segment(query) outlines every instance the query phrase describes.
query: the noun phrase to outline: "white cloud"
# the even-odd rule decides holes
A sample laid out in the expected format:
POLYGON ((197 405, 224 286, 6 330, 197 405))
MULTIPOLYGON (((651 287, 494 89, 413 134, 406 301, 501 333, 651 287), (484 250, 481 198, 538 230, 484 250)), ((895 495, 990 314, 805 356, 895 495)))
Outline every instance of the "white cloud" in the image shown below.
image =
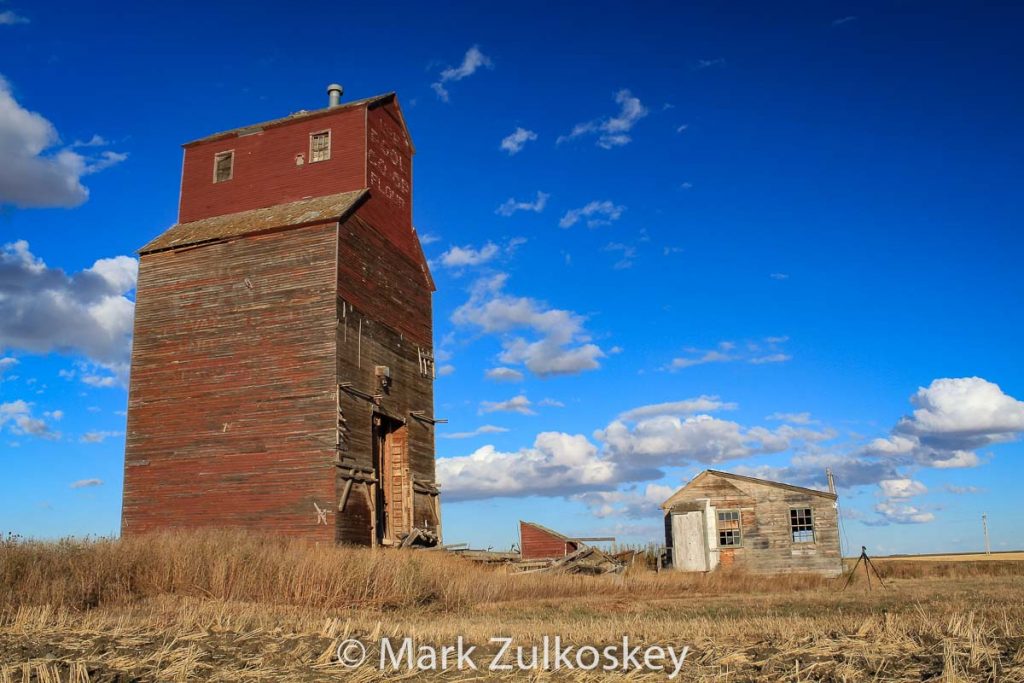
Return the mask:
POLYGON ((633 264, 633 260, 636 256, 637 251, 634 246, 620 243, 608 243, 603 250, 613 252, 619 252, 621 255, 619 259, 612 267, 617 270, 630 268, 633 264))
POLYGON ((538 406, 543 407, 550 407, 563 408, 565 407, 565 403, 551 398, 545 398, 537 403, 538 406))
POLYGON ((65 413, 61 410, 56 410, 52 411, 48 411, 44 412, 44 417, 51 419, 55 421, 59 421, 63 419, 65 413))
POLYGON ((493 425, 483 425, 474 430, 466 432, 444 433, 440 434, 440 438, 451 439, 465 439, 474 437, 485 434, 491 434, 508 432, 509 430, 506 428, 493 425))
POLYGON ((853 22, 857 20, 856 16, 851 15, 847 16, 833 20, 830 24, 834 27, 841 26, 853 22))
MULTIPOLYGON (((98 260, 88 269, 69 275, 60 269, 51 268, 31 253, 28 242, 19 241, 3 246, 0 256, 0 347, 20 348, 35 353, 57 352, 83 355, 96 364, 116 374, 119 382, 127 378, 135 303, 127 296, 135 287, 138 264, 136 259, 126 256, 98 260)), ((97 386, 107 381, 92 373, 97 386)))
POLYGON ((791 413, 793 412, 776 412, 767 416, 766 419, 774 421, 778 421, 805 425, 818 423, 812 418, 811 413, 807 412, 791 413))
POLYGON ((885 501, 876 504, 875 509, 881 516, 883 523, 908 524, 914 524, 927 523, 935 520, 934 513, 922 511, 917 507, 885 501))
POLYGON ((489 401, 482 401, 480 405, 480 414, 499 412, 512 412, 524 415, 533 415, 537 413, 531 408, 532 404, 530 400, 524 395, 519 395, 507 400, 495 402, 489 401))
POLYGON ((23 16, 16 14, 14 11, 8 10, 6 11, 0 12, 0 26, 23 24, 27 24, 31 21, 23 16))
POLYGON ((844 488, 873 484, 883 479, 900 477, 892 463, 849 455, 813 452, 795 455, 787 466, 780 467, 764 466, 739 466, 733 469, 739 474, 823 490, 827 487, 826 468, 832 470, 837 487, 844 488))
POLYGON ((515 131, 501 140, 500 149, 507 152, 510 156, 516 154, 521 151, 527 142, 536 140, 538 136, 534 131, 528 130, 518 126, 515 131))
POLYGON ((498 358, 504 364, 521 364, 538 376, 573 374, 598 368, 600 359, 606 354, 592 342, 584 327, 585 318, 571 311, 551 308, 544 303, 530 298, 510 296, 502 291, 508 276, 499 274, 492 277, 479 280, 473 286, 469 300, 454 311, 451 318, 456 325, 479 327, 484 333, 501 335, 503 349, 498 358), (511 333, 517 330, 528 330, 534 337, 534 341, 511 333))
POLYGON ((438 377, 443 377, 451 375, 455 372, 455 366, 450 364, 446 364, 438 367, 437 372, 438 377))
POLYGON ((3 374, 18 364, 19 362, 16 358, 12 357, 2 357, 0 360, 0 378, 2 378, 3 374))
POLYGON ((717 348, 708 350, 695 348, 687 348, 683 350, 687 355, 674 358, 662 369, 674 372, 685 368, 714 363, 737 362, 745 362, 756 365, 787 362, 792 359, 792 356, 779 350, 779 345, 787 341, 789 337, 767 337, 763 340, 768 346, 767 351, 763 351, 759 343, 749 342, 745 343, 745 350, 740 350, 735 342, 723 341, 719 343, 717 348))
POLYGON ((419 236, 420 241, 422 245, 427 245, 435 243, 440 241, 441 237, 435 234, 431 233, 424 233, 419 236))
POLYGON ((909 498, 927 493, 928 489, 922 482, 907 478, 901 478, 897 479, 887 479, 879 481, 878 485, 882 496, 888 499, 904 499, 909 498))
POLYGON ((576 125, 569 134, 561 136, 556 140, 556 145, 582 136, 597 135, 596 146, 607 149, 628 144, 631 140, 630 132, 639 120, 645 117, 649 112, 635 96, 627 89, 622 89, 615 94, 615 101, 621 108, 617 115, 603 119, 597 119, 582 123, 576 125))
POLYGON ((486 370, 485 377, 494 381, 507 382, 519 382, 525 379, 524 374, 520 371, 512 368, 504 367, 497 367, 486 370))
POLYGON ((18 435, 29 435, 49 439, 60 439, 60 433, 54 432, 44 420, 32 416, 32 404, 20 399, 0 404, 0 429, 6 428, 12 433, 18 435))
POLYGON ((778 272, 774 272, 769 275, 770 278, 775 280, 782 281, 789 279, 789 275, 785 273, 778 272))
POLYGON ((496 209, 496 213, 506 217, 511 216, 517 211, 530 211, 538 213, 543 211, 550 196, 548 193, 538 191, 534 201, 518 201, 512 197, 507 200, 496 209))
POLYGON ((626 207, 615 204, 609 200, 595 201, 590 202, 583 207, 567 211, 560 220, 559 227, 568 228, 574 226, 582 219, 586 219, 586 226, 592 228, 607 225, 620 218, 626 207))
POLYGON ((101 443, 107 439, 122 436, 124 433, 117 431, 91 431, 84 434, 80 439, 80 443, 101 443))
POLYGON ((901 418, 889 437, 872 440, 863 450, 863 454, 895 458, 935 468, 975 467, 981 462, 975 450, 991 445, 1015 440, 1024 430, 1024 403, 1004 393, 998 385, 977 377, 936 379, 926 388, 921 388, 909 399, 914 408, 911 415, 901 418))
POLYGON ((504 453, 490 445, 482 447, 467 456, 437 459, 437 475, 447 500, 452 501, 498 497, 512 497, 528 495, 560 496, 613 485, 618 475, 616 465, 600 453, 597 447, 584 436, 553 432, 546 432, 538 435, 532 447, 504 453))
POLYGON ((468 49, 464 56, 461 64, 457 67, 448 67, 442 71, 437 82, 433 82, 432 87, 440 99, 445 102, 449 101, 450 95, 445 85, 447 83, 460 81, 472 75, 482 67, 493 68, 493 62, 480 51, 479 47, 474 45, 468 49))
POLYGON ((103 480, 96 478, 89 478, 76 481, 70 484, 68 488, 77 489, 93 487, 97 487, 103 485, 103 480))
POLYGON ((632 421, 654 416, 675 416, 714 412, 722 410, 734 410, 738 407, 736 403, 721 401, 718 396, 710 395, 702 395, 696 398, 677 401, 646 405, 631 409, 620 414, 618 419, 632 421))
POLYGON ((980 494, 985 493, 985 489, 974 486, 961 486, 949 484, 946 484, 944 488, 947 492, 958 495, 973 494, 980 494))
POLYGON ((724 66, 726 62, 725 58, 718 57, 720 58, 706 59, 699 59, 694 66, 694 70, 702 70, 713 67, 724 66))
POLYGON ((689 128, 689 124, 680 124, 676 129, 676 134, 681 133, 685 131, 689 128))
POLYGON ((0 157, 4 160, 0 167, 0 205, 9 204, 22 208, 49 207, 73 207, 82 204, 88 197, 88 191, 81 182, 82 177, 106 169, 126 159, 128 155, 108 150, 93 158, 86 157, 68 148, 48 152, 61 142, 55 127, 41 115, 23 108, 15 99, 7 81, 0 75, 0 157))
POLYGON ((676 491, 672 487, 659 484, 648 484, 641 490, 594 491, 577 494, 574 499, 584 503, 595 517, 604 518, 620 518, 639 519, 650 518, 658 515, 660 505, 676 491))
POLYGON ((492 260, 500 251, 498 246, 493 243, 489 242, 477 250, 470 246, 453 246, 441 256, 440 260, 443 265, 450 268, 456 268, 480 265, 492 260))

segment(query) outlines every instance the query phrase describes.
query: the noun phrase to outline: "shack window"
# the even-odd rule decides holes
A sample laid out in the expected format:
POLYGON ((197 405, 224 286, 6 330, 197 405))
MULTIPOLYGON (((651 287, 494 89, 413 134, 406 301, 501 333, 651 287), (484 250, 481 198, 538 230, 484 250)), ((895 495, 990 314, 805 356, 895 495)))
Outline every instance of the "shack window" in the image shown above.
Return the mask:
POLYGON ((741 545, 740 514, 738 510, 722 510, 717 513, 718 522, 717 526, 719 539, 719 547, 733 547, 741 545))
POLYGON ((229 180, 233 177, 233 151, 219 152, 215 155, 214 172, 214 182, 217 183, 229 180))
POLYGON ((795 543, 812 543, 815 541, 812 511, 810 508, 798 508, 790 510, 792 541, 795 543))
POLYGON ((310 136, 310 152, 309 157, 311 163, 322 161, 329 160, 331 151, 330 146, 330 130, 312 133, 310 136))

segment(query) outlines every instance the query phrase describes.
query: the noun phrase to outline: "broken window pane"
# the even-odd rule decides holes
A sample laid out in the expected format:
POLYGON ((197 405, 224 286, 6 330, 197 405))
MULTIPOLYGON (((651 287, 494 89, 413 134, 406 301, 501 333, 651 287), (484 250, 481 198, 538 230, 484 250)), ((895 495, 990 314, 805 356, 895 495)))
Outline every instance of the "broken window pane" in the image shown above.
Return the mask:
POLYGON ((734 547, 741 545, 740 514, 738 510, 722 510, 717 513, 719 541, 718 545, 721 547, 734 547))
POLYGON ((223 182, 231 179, 233 174, 233 151, 215 154, 214 182, 223 182))
POLYGON ((799 508, 790 510, 790 518, 792 538, 794 543, 811 543, 815 542, 812 512, 811 508, 799 508))
POLYGON ((316 162, 330 159, 330 131, 324 131, 311 134, 310 139, 310 162, 316 162))

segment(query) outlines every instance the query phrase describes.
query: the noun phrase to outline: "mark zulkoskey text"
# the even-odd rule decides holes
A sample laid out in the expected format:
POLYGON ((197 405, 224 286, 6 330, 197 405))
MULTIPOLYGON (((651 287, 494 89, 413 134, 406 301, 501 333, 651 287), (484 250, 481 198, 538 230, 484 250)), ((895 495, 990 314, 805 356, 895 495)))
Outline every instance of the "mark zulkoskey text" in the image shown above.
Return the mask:
MULTIPOLYGON (((441 646, 417 643, 410 637, 393 639, 385 637, 380 639, 378 664, 379 671, 474 671, 484 669, 490 671, 622 671, 664 671, 670 680, 677 677, 690 651, 689 647, 631 645, 629 636, 623 636, 621 643, 599 646, 565 644, 559 636, 544 636, 539 644, 519 645, 509 637, 491 637, 488 642, 495 648, 485 653, 477 651, 477 645, 468 645, 460 635, 454 644, 441 646)), ((336 661, 345 667, 355 668, 364 664, 368 657, 366 646, 357 639, 349 639, 340 643, 336 651, 336 661)))

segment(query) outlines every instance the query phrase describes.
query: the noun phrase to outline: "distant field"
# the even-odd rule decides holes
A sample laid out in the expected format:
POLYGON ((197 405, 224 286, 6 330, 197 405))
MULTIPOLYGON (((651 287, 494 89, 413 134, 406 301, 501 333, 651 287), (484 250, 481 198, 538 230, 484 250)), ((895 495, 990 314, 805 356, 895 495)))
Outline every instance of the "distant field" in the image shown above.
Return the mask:
POLYGON ((1024 551, 1005 551, 1003 552, 994 552, 990 554, 980 553, 925 554, 919 555, 902 555, 873 558, 879 561, 919 561, 942 562, 973 562, 1004 561, 1024 561, 1024 551))

